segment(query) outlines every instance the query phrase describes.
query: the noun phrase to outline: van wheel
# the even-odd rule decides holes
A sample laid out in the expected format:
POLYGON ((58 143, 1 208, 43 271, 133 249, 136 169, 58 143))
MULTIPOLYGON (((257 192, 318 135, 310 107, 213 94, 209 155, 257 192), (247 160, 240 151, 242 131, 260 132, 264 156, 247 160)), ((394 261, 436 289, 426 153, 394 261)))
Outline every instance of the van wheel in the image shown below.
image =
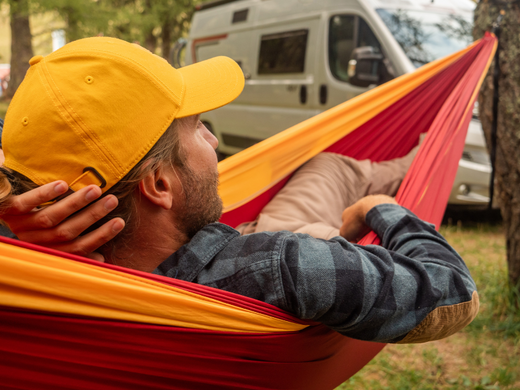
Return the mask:
MULTIPOLYGON (((223 160, 228 157, 230 156, 221 152, 217 149, 216 151, 217 157, 219 162, 223 160)), ((210 123, 208 122, 203 121, 204 126, 214 135, 216 135, 215 134, 210 123)))

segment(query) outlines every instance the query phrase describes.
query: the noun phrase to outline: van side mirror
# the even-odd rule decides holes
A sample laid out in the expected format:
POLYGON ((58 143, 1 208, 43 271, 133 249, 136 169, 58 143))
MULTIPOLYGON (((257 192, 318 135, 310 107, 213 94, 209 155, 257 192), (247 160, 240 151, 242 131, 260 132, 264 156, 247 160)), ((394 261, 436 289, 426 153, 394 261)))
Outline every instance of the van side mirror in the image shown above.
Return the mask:
POLYGON ((376 51, 374 47, 368 46, 360 47, 353 50, 351 58, 348 68, 349 82, 353 85, 363 87, 367 87, 373 84, 379 85, 381 81, 381 75, 382 73, 380 68, 385 66, 383 62, 384 58, 382 54, 376 51))
POLYGON ((183 38, 179 38, 175 43, 170 52, 170 64, 177 69, 182 67, 183 65, 181 59, 181 53, 184 48, 185 48, 187 44, 187 40, 183 38))

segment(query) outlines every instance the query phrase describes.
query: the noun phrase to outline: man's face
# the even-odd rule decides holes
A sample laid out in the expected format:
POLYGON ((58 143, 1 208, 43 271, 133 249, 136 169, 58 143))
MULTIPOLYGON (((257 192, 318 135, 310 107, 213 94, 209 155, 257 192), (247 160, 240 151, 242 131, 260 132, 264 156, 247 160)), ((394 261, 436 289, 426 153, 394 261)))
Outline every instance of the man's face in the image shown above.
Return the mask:
POLYGON ((176 214, 178 228, 190 239, 201 229, 208 224, 218 221, 222 212, 222 201, 218 193, 218 178, 217 159, 215 151, 218 145, 218 141, 215 137, 199 120, 199 115, 180 119, 179 138, 182 154, 185 162, 184 167, 176 169, 180 177, 185 198, 183 204, 176 214))

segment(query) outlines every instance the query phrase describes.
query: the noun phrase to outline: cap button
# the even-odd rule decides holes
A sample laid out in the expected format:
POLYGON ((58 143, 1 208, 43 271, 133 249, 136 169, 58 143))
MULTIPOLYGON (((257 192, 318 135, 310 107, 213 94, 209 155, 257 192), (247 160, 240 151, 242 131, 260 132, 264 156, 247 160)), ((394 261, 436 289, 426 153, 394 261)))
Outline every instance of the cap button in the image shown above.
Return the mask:
POLYGON ((33 57, 29 60, 29 64, 32 66, 40 62, 43 58, 43 56, 42 55, 38 55, 33 57))

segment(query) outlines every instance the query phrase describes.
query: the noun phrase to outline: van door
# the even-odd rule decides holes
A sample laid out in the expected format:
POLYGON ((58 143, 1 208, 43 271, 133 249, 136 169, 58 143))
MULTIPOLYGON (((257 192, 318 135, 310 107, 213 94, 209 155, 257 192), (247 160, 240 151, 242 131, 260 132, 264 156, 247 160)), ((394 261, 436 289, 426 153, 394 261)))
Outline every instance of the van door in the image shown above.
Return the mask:
POLYGON ((235 153, 315 115, 318 111, 311 106, 310 97, 316 93, 314 83, 315 64, 320 18, 317 16, 296 21, 272 24, 253 30, 253 38, 247 44, 251 49, 252 69, 244 69, 246 80, 244 91, 234 102, 208 115, 218 127, 214 129, 221 143, 218 149, 225 153, 235 153))
MULTIPOLYGON (((386 54, 385 53, 372 29, 362 16, 354 14, 338 13, 327 16, 324 50, 322 56, 327 60, 322 62, 326 66, 318 71, 316 83, 318 92, 314 99, 316 106, 323 110, 333 107, 366 91, 371 87, 365 87, 355 86, 350 83, 349 64, 353 50, 359 47, 369 46, 373 47, 375 52, 386 54)), ((386 57, 386 72, 390 75, 389 79, 393 77, 391 65, 386 57)))

